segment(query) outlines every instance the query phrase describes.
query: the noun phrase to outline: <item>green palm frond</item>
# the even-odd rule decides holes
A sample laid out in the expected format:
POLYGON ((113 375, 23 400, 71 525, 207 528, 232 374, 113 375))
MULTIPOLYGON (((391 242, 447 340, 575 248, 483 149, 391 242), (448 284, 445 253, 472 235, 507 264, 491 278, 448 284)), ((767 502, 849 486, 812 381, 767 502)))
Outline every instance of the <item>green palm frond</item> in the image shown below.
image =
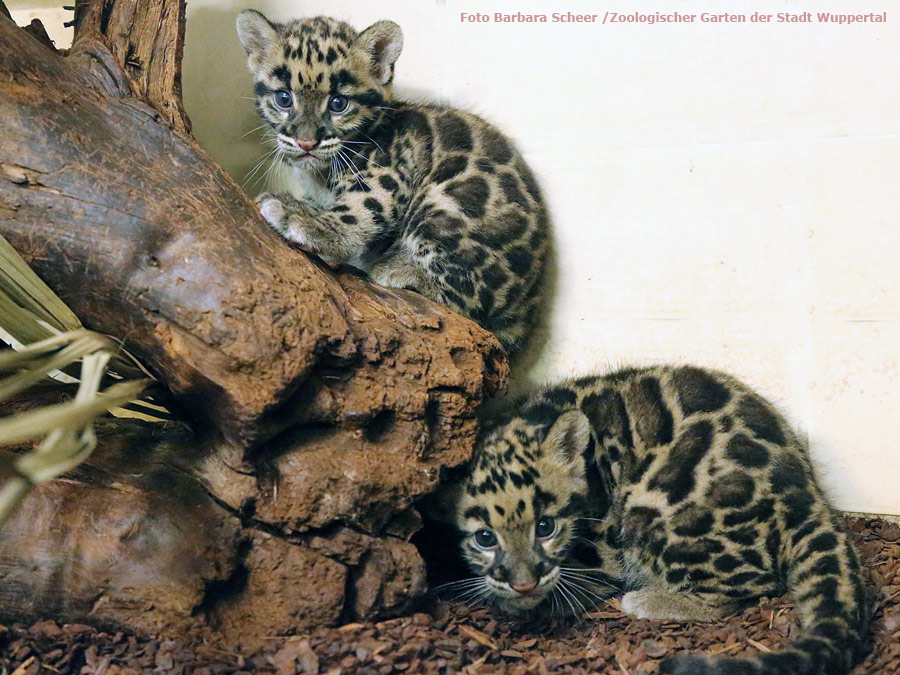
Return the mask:
POLYGON ((96 445, 93 423, 98 416, 110 412, 121 415, 136 415, 149 420, 168 419, 168 411, 154 402, 138 400, 150 380, 150 375, 137 360, 109 338, 85 329, 75 315, 30 268, 4 238, 0 237, 0 337, 11 347, 0 350, 0 403, 24 392, 35 385, 49 382, 68 387, 77 382, 77 391, 71 401, 36 408, 18 414, 0 418, 0 448, 40 441, 32 452, 0 457, 10 476, 0 489, 0 527, 6 522, 34 485, 50 480, 73 468, 88 457, 96 445), (102 390, 104 380, 115 381, 102 390))

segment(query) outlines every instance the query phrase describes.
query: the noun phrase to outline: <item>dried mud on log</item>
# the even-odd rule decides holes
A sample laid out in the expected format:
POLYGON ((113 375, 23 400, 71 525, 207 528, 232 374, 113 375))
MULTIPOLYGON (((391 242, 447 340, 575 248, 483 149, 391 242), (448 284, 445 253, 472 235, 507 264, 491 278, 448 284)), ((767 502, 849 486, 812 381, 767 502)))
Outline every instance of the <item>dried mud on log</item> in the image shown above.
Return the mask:
MULTIPOLYGON (((678 624, 629 619, 621 614, 615 601, 578 624, 550 629, 514 626, 482 609, 469 609, 460 604, 441 603, 411 616, 377 623, 351 623, 275 641, 266 649, 254 654, 217 647, 137 639, 124 634, 100 633, 86 626, 43 622, 28 626, 18 625, 0 629, 0 666, 23 675, 52 672, 118 675, 149 672, 182 673, 327 673, 331 674, 416 673, 577 673, 590 672, 650 675, 658 672, 659 659, 681 651, 697 650, 735 654, 747 650, 774 649, 790 639, 797 629, 792 607, 787 599, 764 600, 731 620, 708 623, 678 624)), ((876 601, 872 654, 854 670, 854 675, 900 673, 900 526, 875 519, 850 519, 849 523, 865 564, 864 570, 876 601)))
MULTIPOLYGON (((505 387, 509 366, 497 340, 477 325, 411 292, 384 290, 349 272, 335 270, 286 245, 261 219, 252 203, 191 138, 180 95, 180 65, 184 26, 183 0, 89 0, 76 3, 74 45, 65 55, 49 48, 37 29, 21 30, 0 10, 0 232, 90 329, 112 335, 142 360, 169 393, 168 404, 191 424, 155 425, 112 419, 100 425, 100 445, 89 463, 70 475, 36 490, 0 535, 0 610, 5 616, 84 621, 155 636, 191 636, 255 650, 277 636, 315 626, 406 612, 425 592, 424 563, 408 539, 421 525, 412 504, 435 487, 441 469, 467 460, 475 440, 477 405, 505 387)), ((37 396, 0 411, 10 413, 40 402, 37 396)))

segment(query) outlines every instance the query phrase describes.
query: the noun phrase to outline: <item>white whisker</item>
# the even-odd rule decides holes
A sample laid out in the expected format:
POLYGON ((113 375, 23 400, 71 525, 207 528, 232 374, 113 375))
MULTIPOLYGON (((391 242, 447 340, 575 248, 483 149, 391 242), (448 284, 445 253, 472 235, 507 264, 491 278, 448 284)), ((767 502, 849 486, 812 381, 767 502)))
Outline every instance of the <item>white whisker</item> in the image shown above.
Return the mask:
POLYGON ((353 153, 366 161, 371 163, 380 168, 386 168, 381 165, 368 158, 349 147, 345 149, 353 153))
POLYGON ((239 135, 238 140, 242 139, 250 134, 265 128, 267 126, 266 124, 262 124, 246 132, 240 136, 239 135))
POLYGON ((357 182, 361 188, 370 189, 369 185, 362 177, 361 172, 356 168, 351 159, 343 155, 343 150, 346 148, 342 148, 338 153, 338 155, 341 155, 355 177, 357 182))
MULTIPOLYGON (((581 611, 580 614, 584 614, 587 610, 574 591, 565 580, 561 578, 557 585, 560 589, 560 591, 571 598, 572 603, 577 604, 581 611)), ((575 611, 573 605, 573 614, 579 615, 579 613, 575 611)))
POLYGON ((377 141, 376 141, 370 136, 366 135, 366 138, 370 141, 376 145, 383 154, 386 154, 384 150, 377 141))
POLYGON ((599 586, 602 584, 594 584, 589 580, 567 577, 563 577, 569 585, 572 588, 580 592, 590 596, 599 601, 604 601, 606 598, 598 593, 590 589, 586 584, 590 584, 595 586, 599 586))
POLYGON ((278 146, 269 151, 262 157, 248 174, 244 176, 242 187, 246 188, 248 183, 257 173, 269 159, 279 151, 278 146))

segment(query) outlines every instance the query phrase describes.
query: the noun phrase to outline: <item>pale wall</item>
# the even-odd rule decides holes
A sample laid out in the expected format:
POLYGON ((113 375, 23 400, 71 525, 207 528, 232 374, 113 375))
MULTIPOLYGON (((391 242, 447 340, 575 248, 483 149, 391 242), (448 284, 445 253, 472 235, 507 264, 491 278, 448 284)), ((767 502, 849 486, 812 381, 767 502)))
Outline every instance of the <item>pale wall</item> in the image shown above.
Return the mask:
MULTIPOLYGON (((559 254, 558 298, 548 318, 547 343, 527 379, 541 381, 629 362, 690 361, 735 372, 778 402, 808 435, 828 485, 840 508, 900 515, 900 371, 900 188, 900 9, 888 2, 872 3, 871 11, 888 10, 888 24, 855 26, 750 24, 632 25, 511 25, 459 23, 460 11, 576 12, 633 11, 647 3, 453 1, 400 0, 315 3, 257 0, 253 6, 276 18, 327 11, 362 27, 382 17, 401 23, 407 42, 396 73, 399 91, 462 105, 488 116, 514 136, 537 173, 551 205, 559 254)), ((250 82, 233 28, 235 15, 250 2, 190 1, 183 89, 198 139, 240 180, 261 153, 254 135, 238 138, 254 126, 250 82)), ((727 3, 730 12, 841 11, 862 5, 853 2, 770 0, 727 3)), ((726 3, 687 0, 655 4, 688 13, 720 9, 726 3)))

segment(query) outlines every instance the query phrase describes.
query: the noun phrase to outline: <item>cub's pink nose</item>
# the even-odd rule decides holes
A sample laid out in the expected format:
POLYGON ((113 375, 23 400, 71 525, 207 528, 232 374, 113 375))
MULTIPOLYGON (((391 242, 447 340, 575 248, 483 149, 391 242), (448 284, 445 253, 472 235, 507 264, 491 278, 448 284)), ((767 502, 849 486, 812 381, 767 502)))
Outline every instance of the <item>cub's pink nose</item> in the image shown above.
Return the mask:
POLYGON ((296 145, 302 150, 306 152, 310 152, 318 146, 318 140, 300 139, 296 139, 296 145))
POLYGON ((534 590, 537 586, 537 581, 528 581, 530 582, 516 583, 511 583, 510 585, 512 589, 518 593, 523 595, 528 594, 534 590))

